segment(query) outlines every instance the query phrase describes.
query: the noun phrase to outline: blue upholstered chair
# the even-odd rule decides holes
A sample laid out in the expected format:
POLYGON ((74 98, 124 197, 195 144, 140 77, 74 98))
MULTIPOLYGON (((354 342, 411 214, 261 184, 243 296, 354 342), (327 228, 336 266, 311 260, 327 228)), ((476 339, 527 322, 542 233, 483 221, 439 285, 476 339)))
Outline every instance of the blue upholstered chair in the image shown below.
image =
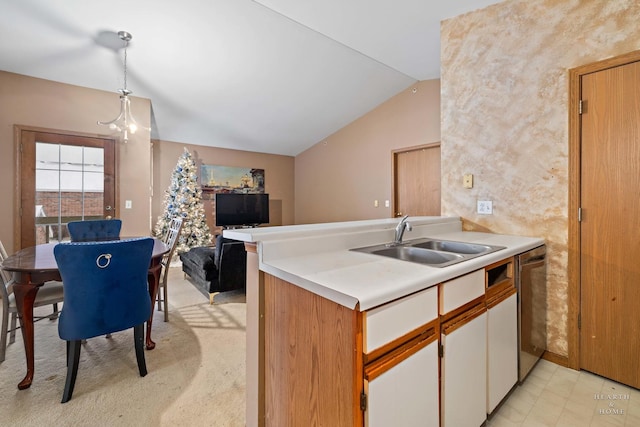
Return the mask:
POLYGON ((144 322, 150 317, 151 305, 147 284, 147 278, 154 242, 152 238, 137 238, 117 241, 101 242, 61 243, 54 248, 54 254, 62 277, 64 289, 64 304, 60 314, 58 329, 60 338, 67 342, 67 373, 62 404, 71 399, 75 383, 80 356, 81 340, 133 328, 136 354, 140 377, 147 374, 143 345, 144 337, 144 322))
POLYGON ((68 229, 72 242, 101 241, 119 239, 122 222, 120 219, 100 219, 96 220, 72 221, 67 224, 68 229))

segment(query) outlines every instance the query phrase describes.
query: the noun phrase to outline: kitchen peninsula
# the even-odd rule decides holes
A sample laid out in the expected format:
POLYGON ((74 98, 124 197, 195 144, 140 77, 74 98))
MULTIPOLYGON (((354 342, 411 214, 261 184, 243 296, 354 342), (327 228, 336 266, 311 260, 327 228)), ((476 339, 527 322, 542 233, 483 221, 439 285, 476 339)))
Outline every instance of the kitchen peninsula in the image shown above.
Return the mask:
MULTIPOLYGON (((405 233, 405 241, 425 237, 503 247, 503 249, 445 267, 440 268, 349 250, 393 241, 397 219, 389 219, 232 230, 224 230, 224 237, 244 241, 247 250, 247 425, 365 425, 365 418, 370 426, 384 418, 386 411, 380 409, 380 402, 396 399, 408 421, 420 417, 422 424, 439 424, 438 350, 441 338, 441 320, 458 319, 481 301, 485 313, 485 267, 508 265, 515 255, 545 243, 541 239, 485 233, 463 232, 460 217, 414 217, 409 219, 413 229, 405 233), (406 382, 408 389, 399 391, 396 386, 413 377, 415 382, 432 384, 419 394, 414 392, 410 381, 406 382), (451 311, 443 312, 444 297, 439 292, 454 303, 451 311), (396 389, 388 390, 387 378, 393 378, 396 389)), ((483 384, 488 381, 484 376, 477 381, 483 384)))

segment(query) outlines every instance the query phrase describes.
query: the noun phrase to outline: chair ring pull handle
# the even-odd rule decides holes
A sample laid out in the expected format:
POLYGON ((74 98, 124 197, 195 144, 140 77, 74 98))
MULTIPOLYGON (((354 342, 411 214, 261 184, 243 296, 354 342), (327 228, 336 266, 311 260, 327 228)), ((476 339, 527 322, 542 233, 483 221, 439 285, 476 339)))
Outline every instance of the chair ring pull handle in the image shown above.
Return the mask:
POLYGON ((109 266, 112 255, 110 254, 100 254, 96 260, 96 263, 99 268, 103 269, 109 266))

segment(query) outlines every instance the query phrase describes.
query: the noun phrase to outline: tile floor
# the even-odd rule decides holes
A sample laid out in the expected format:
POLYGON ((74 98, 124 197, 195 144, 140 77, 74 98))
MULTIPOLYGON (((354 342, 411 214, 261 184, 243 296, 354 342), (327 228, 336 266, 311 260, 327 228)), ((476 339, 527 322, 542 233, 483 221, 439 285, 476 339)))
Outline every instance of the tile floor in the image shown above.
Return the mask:
POLYGON ((565 427, 600 426, 640 426, 640 390, 628 387, 585 371, 575 371, 541 359, 523 384, 512 391, 508 398, 490 418, 486 425, 490 427, 509 427, 513 426, 536 427, 560 426, 565 427))

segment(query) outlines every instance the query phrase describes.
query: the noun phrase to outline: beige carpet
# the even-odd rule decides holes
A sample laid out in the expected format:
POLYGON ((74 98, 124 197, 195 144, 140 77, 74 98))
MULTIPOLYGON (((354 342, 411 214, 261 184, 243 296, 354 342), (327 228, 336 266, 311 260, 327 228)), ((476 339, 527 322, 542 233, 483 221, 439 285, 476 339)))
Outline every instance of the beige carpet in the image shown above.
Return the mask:
POLYGON ((154 350, 145 352, 148 374, 145 378, 139 376, 134 351, 132 330, 113 334, 112 338, 98 337, 87 341, 82 348, 78 375, 72 400, 64 405, 60 403, 66 375, 65 344, 57 335, 57 321, 43 320, 35 324, 35 377, 30 390, 17 390, 17 383, 24 377, 26 370, 22 339, 19 331, 15 343, 8 346, 6 360, 0 364, 0 425, 23 426, 217 426, 232 427, 245 425, 245 332, 246 318, 245 295, 237 291, 218 294, 214 305, 210 306, 207 299, 186 280, 179 268, 171 267, 169 280, 170 322, 163 322, 163 313, 155 311, 152 337, 157 344, 154 350))

